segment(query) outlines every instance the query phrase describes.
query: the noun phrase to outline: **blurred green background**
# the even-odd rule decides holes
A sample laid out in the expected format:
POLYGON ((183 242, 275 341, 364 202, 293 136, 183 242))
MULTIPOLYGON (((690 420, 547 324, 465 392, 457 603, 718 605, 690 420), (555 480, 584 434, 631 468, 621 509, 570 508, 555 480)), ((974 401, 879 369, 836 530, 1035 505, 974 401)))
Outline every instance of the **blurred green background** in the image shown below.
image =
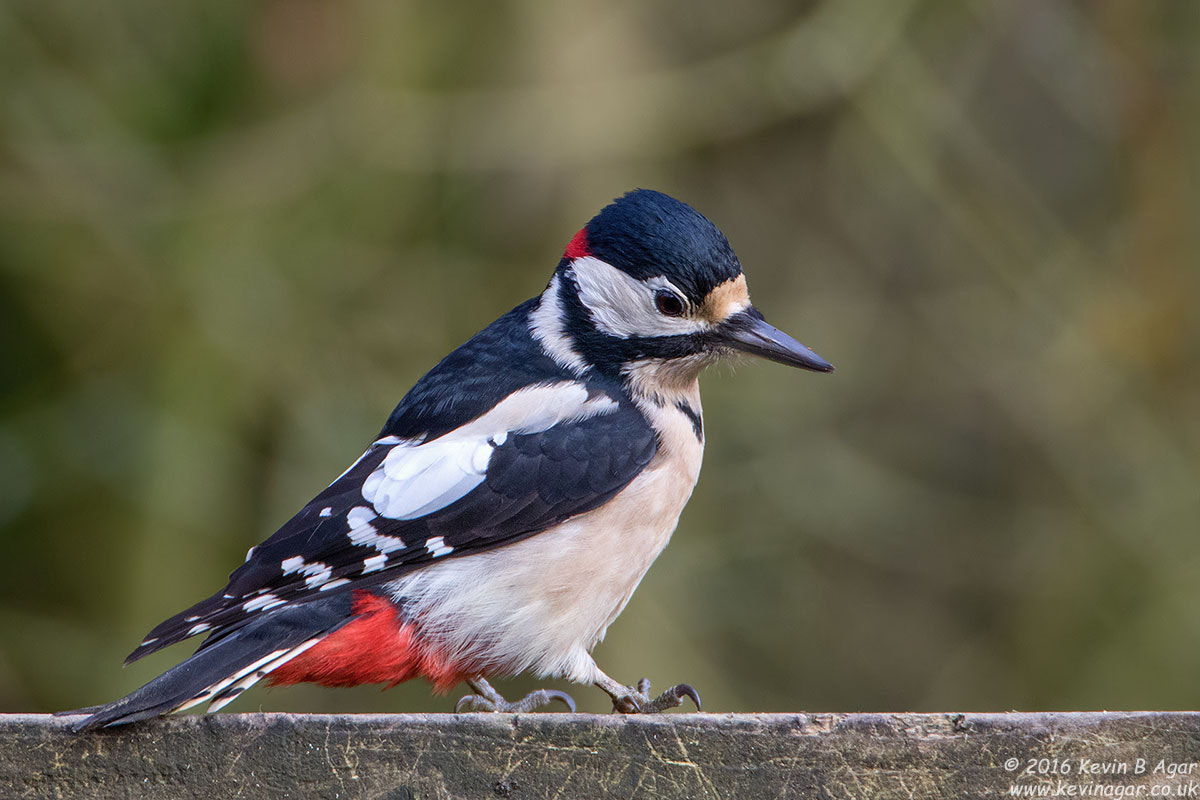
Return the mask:
MULTIPOLYGON (((838 365, 830 377, 754 363, 704 377, 708 449, 703 477, 674 539, 596 654, 616 678, 695 683, 711 711, 1200 708, 1200 3, 875 1, 358 3, 321 1, 28 3, 0 5, 0 711, 45 711, 113 699, 184 656, 179 647, 122 670, 119 662, 152 625, 218 588, 244 554, 355 458, 406 389, 455 344, 543 287, 570 235, 608 200, 637 185, 662 189, 698 207, 728 233, 766 315, 838 365)), ((336 711, 449 709, 417 682, 394 690, 256 689, 232 708, 336 711)), ((582 709, 608 710, 599 690, 575 689, 582 709)), ((501 684, 512 695, 535 683, 524 678, 501 684)))

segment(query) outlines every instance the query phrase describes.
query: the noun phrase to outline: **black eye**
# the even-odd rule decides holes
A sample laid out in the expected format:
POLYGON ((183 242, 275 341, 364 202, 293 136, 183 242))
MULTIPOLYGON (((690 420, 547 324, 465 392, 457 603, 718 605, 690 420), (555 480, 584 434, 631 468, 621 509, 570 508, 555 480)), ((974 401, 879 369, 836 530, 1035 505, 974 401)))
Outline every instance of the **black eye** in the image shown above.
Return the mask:
POLYGON ((667 289, 659 289, 655 295, 655 304, 658 311, 666 316, 677 317, 682 316, 686 309, 684 302, 678 295, 667 289))

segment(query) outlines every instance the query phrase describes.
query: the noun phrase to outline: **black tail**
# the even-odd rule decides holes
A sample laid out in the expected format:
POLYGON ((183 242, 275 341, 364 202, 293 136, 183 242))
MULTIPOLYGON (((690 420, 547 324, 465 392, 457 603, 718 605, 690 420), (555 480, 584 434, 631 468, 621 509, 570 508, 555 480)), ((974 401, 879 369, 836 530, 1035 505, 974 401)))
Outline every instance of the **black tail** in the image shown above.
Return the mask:
POLYGON ((123 698, 106 705, 79 709, 59 714, 90 714, 87 718, 75 724, 74 730, 81 731, 130 723, 163 715, 206 702, 211 712, 217 710, 275 669, 351 620, 351 594, 341 594, 269 612, 217 641, 208 643, 187 659, 123 698))

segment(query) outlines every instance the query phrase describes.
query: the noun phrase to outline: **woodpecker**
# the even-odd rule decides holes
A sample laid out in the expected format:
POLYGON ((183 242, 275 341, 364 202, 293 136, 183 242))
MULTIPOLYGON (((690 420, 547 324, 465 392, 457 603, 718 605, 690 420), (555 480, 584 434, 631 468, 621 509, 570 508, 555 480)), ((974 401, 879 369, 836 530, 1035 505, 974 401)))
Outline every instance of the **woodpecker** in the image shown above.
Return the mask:
POLYGON ((751 303, 740 263, 719 228, 691 207, 657 191, 638 189, 610 203, 571 239, 545 290, 493 322, 437 364, 401 400, 378 435, 355 462, 265 541, 251 549, 224 589, 156 626, 127 658, 126 664, 192 636, 207 635, 193 655, 120 700, 70 713, 87 713, 77 730, 131 723, 204 704, 216 711, 254 684, 393 685, 421 676, 443 693, 463 681, 472 688, 455 710, 528 711, 558 700, 574 711, 569 695, 542 689, 509 703, 486 680, 529 672, 602 688, 621 713, 653 713, 700 700, 694 688, 681 683, 652 698, 646 679, 627 686, 603 673, 591 655, 671 536, 700 472, 704 437, 698 376, 708 364, 741 353, 826 373, 833 365, 769 323, 751 303))

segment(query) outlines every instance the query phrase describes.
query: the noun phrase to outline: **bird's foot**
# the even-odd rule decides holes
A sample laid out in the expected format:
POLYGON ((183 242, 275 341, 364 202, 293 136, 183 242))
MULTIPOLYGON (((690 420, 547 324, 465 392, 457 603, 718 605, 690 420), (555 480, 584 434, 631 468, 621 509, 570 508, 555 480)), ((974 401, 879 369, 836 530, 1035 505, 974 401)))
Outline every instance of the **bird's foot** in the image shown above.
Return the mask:
POLYGON ((602 681, 597 684, 612 697, 614 712, 627 714, 636 713, 659 713, 669 709, 682 706, 685 697, 691 699, 697 711, 701 710, 701 702, 698 692, 689 684, 679 684, 671 687, 652 700, 650 697, 650 680, 642 678, 635 687, 623 686, 610 679, 608 683, 602 681))
POLYGON ((531 692, 520 700, 513 702, 506 701, 485 679, 477 678, 467 682, 476 693, 463 696, 456 704, 455 713, 476 712, 492 712, 527 713, 547 705, 557 700, 563 703, 571 713, 576 711, 574 700, 562 691, 542 689, 531 692))

